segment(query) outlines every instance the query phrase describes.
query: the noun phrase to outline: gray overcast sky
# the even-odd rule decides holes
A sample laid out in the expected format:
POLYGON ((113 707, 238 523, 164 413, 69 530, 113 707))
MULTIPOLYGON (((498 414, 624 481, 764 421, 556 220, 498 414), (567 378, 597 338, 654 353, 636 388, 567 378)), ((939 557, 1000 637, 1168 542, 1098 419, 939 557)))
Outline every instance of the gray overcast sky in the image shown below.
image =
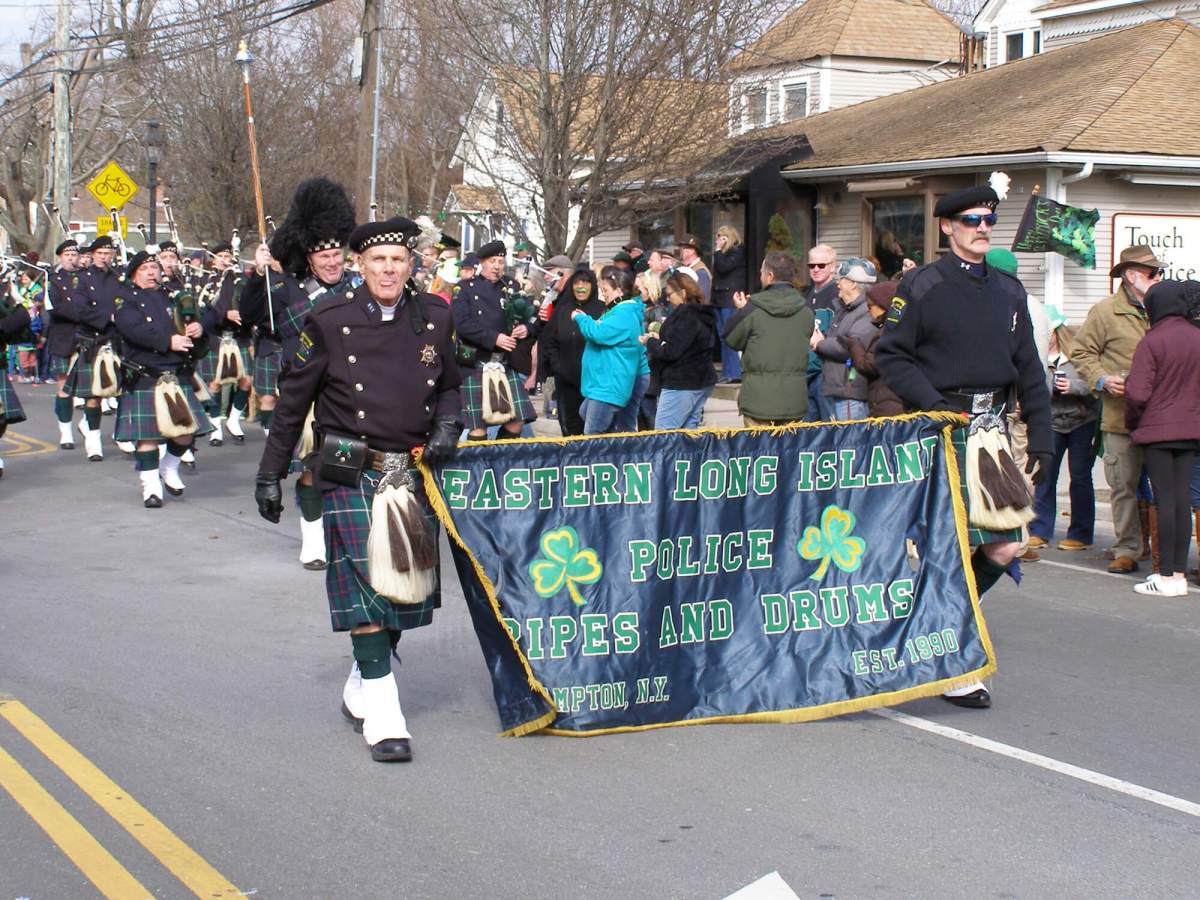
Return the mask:
POLYGON ((16 64, 20 61, 19 46, 22 41, 28 40, 31 26, 41 14, 52 14, 54 4, 47 3, 43 0, 33 0, 29 3, 23 3, 18 0, 0 0, 0 62, 7 64, 16 64))

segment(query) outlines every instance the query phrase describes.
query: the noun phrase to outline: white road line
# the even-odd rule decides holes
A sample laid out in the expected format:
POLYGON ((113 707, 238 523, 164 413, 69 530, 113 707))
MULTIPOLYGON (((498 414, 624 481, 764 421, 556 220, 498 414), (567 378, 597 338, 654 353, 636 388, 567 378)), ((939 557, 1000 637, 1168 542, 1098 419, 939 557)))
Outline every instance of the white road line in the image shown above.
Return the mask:
POLYGON ((1189 815, 1200 818, 1200 804, 1167 794, 983 737, 890 709, 869 710, 874 715, 889 719, 895 722, 1035 766, 1189 815))
POLYGON ((790 888, 776 870, 727 896, 724 900, 800 900, 799 896, 790 888))
MULTIPOLYGON (((1079 565, 1050 560, 1043 557, 1036 563, 1030 565, 1039 565, 1043 564, 1088 574, 1099 575, 1111 578, 1122 579, 1131 585, 1137 582, 1127 574, 1112 573, 1079 565)), ((1189 593, 1200 593, 1198 589, 1189 585, 1189 593)))

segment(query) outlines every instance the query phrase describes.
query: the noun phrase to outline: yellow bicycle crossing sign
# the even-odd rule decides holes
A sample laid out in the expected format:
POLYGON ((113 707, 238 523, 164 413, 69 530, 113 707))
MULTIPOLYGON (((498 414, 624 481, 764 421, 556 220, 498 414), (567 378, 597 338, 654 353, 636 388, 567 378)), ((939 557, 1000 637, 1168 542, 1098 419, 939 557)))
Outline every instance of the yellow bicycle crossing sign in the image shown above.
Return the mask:
POLYGON ((120 209, 131 199, 138 190, 138 186, 132 179, 116 162, 112 161, 99 172, 86 188, 105 210, 113 208, 120 209))

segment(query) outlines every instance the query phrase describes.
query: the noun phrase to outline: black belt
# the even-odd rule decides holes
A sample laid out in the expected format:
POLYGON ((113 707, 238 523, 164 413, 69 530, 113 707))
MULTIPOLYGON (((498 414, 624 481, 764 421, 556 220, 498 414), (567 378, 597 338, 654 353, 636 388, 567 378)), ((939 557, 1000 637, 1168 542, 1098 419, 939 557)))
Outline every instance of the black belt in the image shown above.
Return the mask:
POLYGON ((943 399, 956 410, 969 414, 978 414, 989 412, 996 406, 1004 405, 1008 400, 1008 388, 1001 389, 983 389, 978 391, 960 390, 941 391, 943 399))
POLYGON ((391 452, 368 448, 366 452, 364 468, 386 473, 403 468, 411 468, 413 464, 411 453, 407 452, 391 452))

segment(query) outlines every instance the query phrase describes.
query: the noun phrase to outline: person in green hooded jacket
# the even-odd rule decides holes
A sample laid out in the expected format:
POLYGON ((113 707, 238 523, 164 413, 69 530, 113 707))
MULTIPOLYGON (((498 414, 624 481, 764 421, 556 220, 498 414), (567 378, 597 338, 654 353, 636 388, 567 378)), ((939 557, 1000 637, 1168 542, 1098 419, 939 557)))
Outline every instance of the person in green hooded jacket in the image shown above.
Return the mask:
POLYGON ((791 283, 795 277, 795 263, 791 255, 781 251, 772 251, 766 255, 759 274, 764 290, 748 296, 740 292, 734 295, 734 303, 738 310, 726 326, 723 336, 730 347, 742 352, 743 379, 739 396, 739 410, 746 426, 783 424, 805 420, 808 402, 807 370, 809 341, 814 329, 814 315, 801 294, 791 283))

